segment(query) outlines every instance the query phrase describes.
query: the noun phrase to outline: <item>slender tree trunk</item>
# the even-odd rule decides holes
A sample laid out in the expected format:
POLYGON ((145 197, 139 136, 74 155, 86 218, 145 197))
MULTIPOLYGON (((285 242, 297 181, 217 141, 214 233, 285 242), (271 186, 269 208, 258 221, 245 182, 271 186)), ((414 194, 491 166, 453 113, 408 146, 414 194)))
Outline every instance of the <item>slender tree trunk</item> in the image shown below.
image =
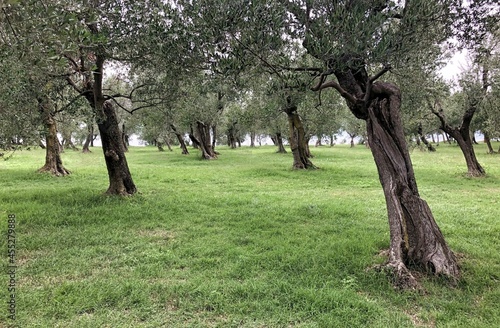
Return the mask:
POLYGON ((185 143, 183 136, 178 132, 174 124, 170 124, 170 126, 172 129, 177 138, 180 145, 181 151, 182 149, 182 154, 187 155, 189 154, 188 150, 185 143))
POLYGON ((126 128, 125 124, 122 124, 121 134, 122 138, 123 148, 125 152, 128 152, 129 141, 129 137, 126 133, 126 128))
POLYGON ((350 141, 350 148, 354 148, 355 147, 354 140, 354 138, 357 136, 354 134, 349 134, 350 138, 351 138, 350 141))
POLYGON ((330 138, 330 147, 333 147, 335 144, 335 135, 332 134, 330 138))
POLYGON ((55 176, 63 176, 71 174, 63 165, 60 153, 59 141, 57 135, 57 130, 56 123, 50 105, 50 100, 46 97, 38 98, 39 111, 46 130, 45 136, 46 140, 46 146, 45 148, 46 152, 45 163, 43 167, 38 170, 38 172, 47 172, 55 176))
POLYGON ((46 149, 46 147, 44 143, 43 144, 42 140, 39 140, 38 146, 42 149, 46 149))
POLYGON ((276 141, 275 145, 279 146, 278 147, 277 153, 287 153, 287 152, 283 144, 283 140, 282 136, 280 132, 277 132, 276 135, 275 139, 276 141))
POLYGON ((490 137, 488 132, 484 132, 484 141, 487 145, 488 149, 488 153, 491 154, 495 153, 495 152, 492 146, 490 137))
POLYGON ((305 135, 303 126, 299 116, 297 112, 297 107, 289 104, 289 107, 284 110, 288 117, 289 129, 290 142, 290 146, 293 156, 293 169, 303 169, 316 168, 313 164, 309 159, 307 155, 307 149, 305 139, 305 135))
POLYGON ((212 130, 212 141, 211 146, 213 151, 215 152, 216 143, 217 133, 217 127, 215 124, 211 126, 212 130))
POLYGON ((196 133, 197 131, 196 139, 198 140, 202 154, 202 158, 208 160, 212 159, 216 159, 217 157, 215 153, 212 148, 211 140, 210 135, 210 130, 208 126, 202 122, 201 121, 197 121, 197 128, 196 133))
POLYGON ((163 152, 164 152, 164 150, 162 142, 158 141, 156 142, 156 146, 158 149, 158 151, 163 152))
POLYGON ((253 147, 251 148, 255 147, 255 143, 256 135, 255 131, 251 131, 250 134, 250 147, 253 147))
POLYGON ((92 142, 93 138, 93 125, 92 123, 88 125, 88 133, 85 141, 83 147, 82 152, 85 153, 89 153, 91 152, 89 146, 92 142))
POLYGON ((171 153, 173 151, 172 149, 170 140, 168 136, 165 136, 165 142, 167 146, 167 147, 171 153))
POLYGON ((441 129, 456 140, 464 156, 468 170, 468 176, 479 177, 486 175, 484 170, 478 161, 474 151, 469 127, 476 109, 475 104, 471 104, 464 114, 461 123, 459 127, 453 127, 447 123, 442 109, 437 102, 438 109, 435 109, 429 102, 428 104, 431 110, 439 119, 441 123, 441 129))
POLYGON ((229 128, 228 131, 228 146, 232 149, 238 148, 237 147, 236 126, 237 122, 233 122, 229 128))
POLYGON ((193 148, 198 149, 200 148, 200 142, 196 137, 194 134, 193 127, 191 124, 190 129, 189 137, 192 143, 193 148))

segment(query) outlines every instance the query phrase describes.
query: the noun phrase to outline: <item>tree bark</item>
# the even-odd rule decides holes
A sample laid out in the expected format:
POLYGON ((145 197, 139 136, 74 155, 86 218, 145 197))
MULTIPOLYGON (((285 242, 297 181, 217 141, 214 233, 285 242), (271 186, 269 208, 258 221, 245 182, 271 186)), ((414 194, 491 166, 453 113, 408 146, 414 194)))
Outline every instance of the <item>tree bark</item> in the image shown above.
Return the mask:
POLYGON ((277 153, 287 153, 287 152, 283 144, 283 140, 282 136, 280 132, 277 132, 276 134, 275 141, 275 145, 279 146, 278 147, 277 153))
POLYGON ((429 102, 428 104, 432 112, 439 118, 441 125, 441 129, 456 140, 464 156, 468 170, 468 175, 474 177, 481 177, 486 175, 484 170, 478 161, 474 151, 470 130, 470 124, 476 109, 476 104, 470 104, 469 108, 465 112, 462 118, 462 121, 459 127, 453 127, 447 122, 443 110, 437 102, 438 109, 434 108, 429 102))
POLYGON ((193 148, 198 149, 200 148, 200 143, 199 141, 194 134, 193 127, 191 124, 190 129, 189 137, 192 143, 193 148))
POLYGON ((253 147, 251 148, 255 147, 256 132, 255 131, 251 131, 250 134, 250 147, 253 147))
POLYGON ((88 133, 85 141, 83 147, 82 152, 85 153, 89 153, 91 152, 89 147, 92 142, 94 136, 93 135, 93 125, 92 123, 88 125, 88 133))
POLYGON ((488 153, 491 154, 495 153, 495 152, 492 146, 490 137, 488 132, 484 132, 484 141, 487 145, 488 149, 488 153))
POLYGON ((50 107, 50 100, 46 97, 42 97, 38 99, 39 111, 46 130, 45 137, 46 141, 45 152, 46 150, 45 165, 39 169, 38 172, 47 172, 55 176, 63 176, 71 174, 63 165, 60 153, 60 148, 57 133, 56 121, 53 116, 53 113, 50 107))
POLYGON ((400 116, 401 96, 399 88, 390 83, 373 82, 389 69, 385 68, 374 77, 369 77, 363 63, 357 63, 353 57, 347 56, 334 63, 335 67, 334 73, 338 82, 334 81, 325 82, 325 78, 320 79, 319 84, 312 89, 316 91, 329 87, 335 88, 346 101, 351 112, 358 118, 366 121, 367 137, 377 168, 386 201, 390 233, 390 244, 387 267, 393 272, 395 285, 401 288, 418 288, 418 282, 410 270, 414 268, 457 279, 459 274, 458 264, 454 255, 447 245, 427 203, 420 198, 400 116))
POLYGON ((125 124, 122 124, 122 128, 121 131, 123 147, 125 152, 128 152, 129 141, 129 137, 126 133, 126 128, 125 124))
POLYGON ((367 132, 373 156, 375 160, 386 200, 389 221, 391 240, 389 252, 389 266, 396 272, 397 285, 404 288, 409 287, 416 287, 417 282, 407 268, 415 267, 436 274, 441 274, 455 278, 458 277, 459 271, 456 259, 454 255, 447 245, 441 232, 435 221, 430 209, 426 202, 420 198, 399 114, 400 108, 400 90, 392 84, 378 82, 373 88, 374 98, 368 107, 367 132))
POLYGON ((287 114, 289 126, 290 146, 293 156, 293 162, 292 169, 312 169, 316 168, 310 160, 307 154, 307 148, 305 134, 303 126, 300 117, 297 112, 297 107, 289 103, 287 108, 284 109, 285 113, 287 114))
POLYGON ((102 107, 101 115, 97 115, 98 118, 97 123, 101 137, 102 147, 108 172, 109 180, 109 187, 105 193, 115 195, 131 195, 137 192, 137 190, 130 173, 125 155, 124 144, 117 117, 113 106, 110 101, 105 101, 102 107))
POLYGON ((189 154, 188 150, 185 143, 183 136, 178 132, 174 124, 170 124, 170 126, 172 130, 176 136, 180 145, 181 151, 182 149, 182 154, 187 155, 189 154))
POLYGON ((196 138, 198 141, 202 155, 202 158, 208 160, 212 159, 216 159, 217 157, 212 147, 210 135, 210 131, 209 126, 200 121, 197 121, 196 138))

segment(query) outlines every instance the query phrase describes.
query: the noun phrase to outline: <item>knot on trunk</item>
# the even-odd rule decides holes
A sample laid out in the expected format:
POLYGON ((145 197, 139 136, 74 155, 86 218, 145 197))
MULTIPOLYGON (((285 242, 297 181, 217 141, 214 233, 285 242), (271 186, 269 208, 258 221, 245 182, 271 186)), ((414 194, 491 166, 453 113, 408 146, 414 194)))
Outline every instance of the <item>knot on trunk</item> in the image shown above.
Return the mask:
POLYGON ((107 150, 105 153, 105 156, 110 158, 114 160, 114 161, 118 161, 119 160, 119 156, 118 155, 115 151, 111 150, 107 150))

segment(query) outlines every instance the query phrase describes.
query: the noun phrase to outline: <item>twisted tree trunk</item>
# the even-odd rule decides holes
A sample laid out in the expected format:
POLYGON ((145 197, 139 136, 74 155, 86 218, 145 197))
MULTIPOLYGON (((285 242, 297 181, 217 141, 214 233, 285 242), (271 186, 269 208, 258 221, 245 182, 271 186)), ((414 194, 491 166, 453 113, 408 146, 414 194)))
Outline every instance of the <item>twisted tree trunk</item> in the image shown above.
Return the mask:
POLYGON ((313 90, 317 91, 329 87, 335 88, 346 101, 351 112, 358 118, 366 121, 367 137, 377 168, 380 181, 385 195, 390 231, 390 244, 387 266, 393 274, 395 285, 401 288, 418 288, 418 282, 410 270, 414 268, 439 275, 443 275, 456 279, 459 275, 459 269, 455 256, 446 243, 427 203, 420 198, 406 142, 400 115, 401 97, 399 88, 392 84, 374 81, 388 71, 388 66, 373 77, 369 77, 362 63, 357 63, 349 58, 342 58, 336 65, 335 75, 338 81, 326 81, 326 76, 322 76, 320 82, 313 90))
POLYGON ((172 130, 176 136, 180 145, 181 151, 182 149, 182 154, 186 155, 190 154, 189 153, 184 140, 181 134, 181 133, 178 132, 174 124, 170 124, 170 126, 172 130))
POLYGON ((297 112, 297 106, 291 105, 284 110, 288 117, 289 128, 290 142, 290 146, 293 156, 293 169, 305 169, 316 168, 310 160, 308 154, 309 154, 308 149, 306 142, 305 134, 304 129, 300 117, 297 112))
POLYGON ((57 132, 56 121, 53 116, 53 113, 51 109, 50 100, 46 97, 40 97, 38 100, 39 111, 46 130, 45 135, 46 144, 45 147, 46 154, 44 166, 39 169, 38 172, 47 172, 55 176, 63 176, 71 174, 63 165, 60 153, 60 147, 57 132))

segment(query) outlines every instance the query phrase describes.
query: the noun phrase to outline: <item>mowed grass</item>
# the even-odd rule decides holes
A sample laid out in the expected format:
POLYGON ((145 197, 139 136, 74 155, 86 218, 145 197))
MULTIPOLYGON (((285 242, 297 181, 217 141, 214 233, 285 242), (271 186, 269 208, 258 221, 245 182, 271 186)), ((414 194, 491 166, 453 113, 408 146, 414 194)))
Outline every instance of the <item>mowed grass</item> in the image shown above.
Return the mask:
MULTIPOLYGON (((21 151, 0 164, 0 210, 2 238, 0 243, 3 267, 7 266, 7 214, 14 213, 17 218, 16 324, 21 327, 497 327, 500 320, 500 155, 487 155, 485 145, 477 145, 476 152, 488 175, 480 179, 466 177, 463 157, 456 146, 441 144, 435 153, 412 151, 412 158, 421 194, 428 202, 448 242, 460 258, 462 277, 458 285, 451 286, 440 278, 422 278, 423 292, 404 292, 393 290, 389 276, 371 268, 385 261, 379 253, 389 246, 389 233, 384 198, 370 151, 361 145, 351 149, 346 146, 313 148, 313 162, 322 169, 313 171, 293 171, 291 154, 276 154, 274 147, 229 149, 221 146, 219 160, 201 162, 195 149, 188 157, 178 151, 161 153, 154 148, 132 148, 126 157, 140 194, 126 198, 104 196, 108 181, 101 148, 94 148, 92 155, 68 151, 63 154, 64 165, 74 173, 61 179, 34 172, 43 164, 44 150, 21 151)), ((14 323, 7 318, 8 276, 3 273, 0 277, 0 328, 14 323)))

